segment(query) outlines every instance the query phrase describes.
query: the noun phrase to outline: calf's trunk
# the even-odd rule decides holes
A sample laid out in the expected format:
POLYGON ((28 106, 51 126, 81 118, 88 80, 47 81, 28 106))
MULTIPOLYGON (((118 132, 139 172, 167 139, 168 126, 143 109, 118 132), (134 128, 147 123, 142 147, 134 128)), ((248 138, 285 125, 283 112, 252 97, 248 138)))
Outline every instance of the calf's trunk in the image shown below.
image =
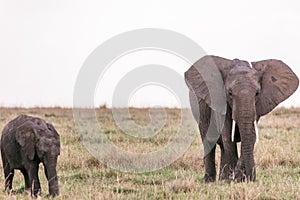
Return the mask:
POLYGON ((53 197, 59 194, 59 187, 57 174, 56 169, 56 160, 54 161, 52 161, 51 164, 45 166, 45 172, 48 182, 49 195, 52 197, 53 197))

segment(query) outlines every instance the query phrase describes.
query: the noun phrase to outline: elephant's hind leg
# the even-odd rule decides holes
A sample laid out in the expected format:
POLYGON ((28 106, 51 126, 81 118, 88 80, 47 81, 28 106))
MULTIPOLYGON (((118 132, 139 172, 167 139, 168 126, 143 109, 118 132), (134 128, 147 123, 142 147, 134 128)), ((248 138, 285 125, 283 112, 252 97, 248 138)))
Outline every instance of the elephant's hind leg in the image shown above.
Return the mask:
POLYGON ((5 183, 5 190, 11 190, 12 188, 12 183, 14 175, 14 169, 11 169, 10 165, 7 159, 5 154, 1 148, 1 150, 2 162, 4 171, 5 183))
POLYGON ((7 163, 5 167, 4 166, 5 182, 5 190, 10 190, 12 189, 12 185, 14 174, 14 169, 10 169, 10 167, 8 163, 7 163))

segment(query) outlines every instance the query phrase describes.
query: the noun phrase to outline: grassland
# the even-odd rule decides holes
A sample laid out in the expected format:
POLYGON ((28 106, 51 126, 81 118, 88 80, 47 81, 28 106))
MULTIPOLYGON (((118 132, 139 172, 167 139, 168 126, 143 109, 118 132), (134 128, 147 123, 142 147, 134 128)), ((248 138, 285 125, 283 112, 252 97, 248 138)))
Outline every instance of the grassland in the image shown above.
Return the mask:
MULTIPOLYGON (((260 141, 255 148, 255 157, 257 169, 257 181, 253 183, 228 183, 220 181, 208 184, 202 183, 203 171, 203 162, 199 153, 202 149, 199 135, 184 155, 172 164, 158 171, 141 173, 128 173, 108 168, 92 156, 83 145, 81 136, 76 132, 71 109, 51 108, 33 108, 29 109, 17 108, 0 108, 0 128, 2 129, 5 124, 19 114, 27 114, 41 117, 54 124, 61 137, 61 152, 57 167, 60 185, 60 195, 54 199, 300 199, 300 108, 288 109, 280 108, 262 118, 259 125, 260 133, 260 141)), ((167 144, 171 136, 177 132, 181 112, 177 109, 167 109, 168 120, 163 130, 151 139, 134 139, 121 132, 114 123, 109 109, 103 108, 96 111, 99 120, 103 121, 107 136, 117 147, 136 152, 146 152, 154 150, 167 144)), ((0 199, 31 199, 24 194, 24 182, 20 172, 16 172, 13 185, 15 191, 10 194, 0 188, 0 199)), ((142 125, 148 124, 149 120, 147 109, 131 109, 132 119, 142 125)), ((48 193, 47 183, 41 164, 40 173, 42 188, 42 198, 48 193)), ((5 187, 2 166, 0 172, 1 188, 5 187)), ((220 155, 217 153, 218 161, 220 155)))

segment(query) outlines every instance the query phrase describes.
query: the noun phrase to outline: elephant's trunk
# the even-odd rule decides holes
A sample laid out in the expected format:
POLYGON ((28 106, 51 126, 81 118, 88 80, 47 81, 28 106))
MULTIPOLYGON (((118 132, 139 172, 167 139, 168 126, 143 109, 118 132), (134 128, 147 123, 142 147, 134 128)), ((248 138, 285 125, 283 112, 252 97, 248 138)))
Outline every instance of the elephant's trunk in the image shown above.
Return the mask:
MULTIPOLYGON (((234 142, 235 134, 236 125, 236 121, 234 120, 232 120, 232 127, 231 138, 232 142, 234 142)), ((256 135, 256 142, 260 141, 259 140, 258 128, 258 124, 256 120, 254 122, 255 133, 256 135)))
MULTIPOLYGON (((237 180, 240 181, 247 179, 247 181, 255 181, 255 173, 254 150, 254 146, 255 142, 258 137, 258 133, 256 123, 256 116, 255 97, 251 98, 248 90, 241 90, 239 96, 233 100, 233 108, 232 117, 234 121, 236 121, 237 127, 238 125, 241 141, 241 155, 238 162, 235 175, 237 175, 237 180)), ((234 131, 231 132, 234 134, 234 131)), ((234 136, 231 137, 234 138, 234 136)))
POLYGON ((242 166, 245 168, 241 170, 245 172, 243 172, 246 177, 247 181, 254 181, 255 179, 255 172, 254 151, 254 145, 256 140, 257 130, 255 119, 255 113, 252 112, 248 110, 243 110, 239 112, 239 114, 237 124, 238 124, 241 138, 241 152, 242 166))
POLYGON ((254 123, 249 123, 251 124, 245 125, 245 127, 249 126, 247 132, 245 129, 245 132, 241 134, 242 139, 241 140, 241 152, 244 164, 245 170, 246 179, 249 181, 254 181, 255 179, 255 170, 254 153, 253 155, 255 139, 254 134, 248 133, 250 132, 254 129, 253 124, 254 123))
POLYGON ((45 171, 48 181, 49 195, 53 197, 59 194, 59 187, 57 173, 56 169, 56 165, 57 159, 55 158, 50 162, 51 164, 45 166, 45 171))

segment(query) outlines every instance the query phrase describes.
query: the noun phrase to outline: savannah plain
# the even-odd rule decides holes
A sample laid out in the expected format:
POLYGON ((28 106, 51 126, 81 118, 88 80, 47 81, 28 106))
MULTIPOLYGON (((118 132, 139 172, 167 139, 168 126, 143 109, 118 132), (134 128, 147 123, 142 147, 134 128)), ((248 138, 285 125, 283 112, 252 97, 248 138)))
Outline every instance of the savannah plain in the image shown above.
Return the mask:
MULTIPOLYGON (((204 184, 201 180, 204 174, 204 166, 200 153, 202 146, 199 134, 184 155, 167 167, 153 172, 137 173, 127 173, 112 169, 106 166, 93 157, 84 146, 81 136, 76 131, 73 116, 72 109, 60 108, 0 108, 0 125, 1 131, 6 123, 20 114, 26 114, 40 117, 53 124, 59 133, 61 140, 61 153, 58 159, 58 164, 57 168, 61 194, 53 199, 202 199, 300 199, 300 108, 278 108, 269 114, 261 118, 259 125, 259 142, 255 147, 255 156, 257 175, 257 180, 252 183, 239 183, 218 181, 214 183, 204 184)), ((170 138, 177 133, 180 123, 180 109, 166 109, 167 115, 167 122, 161 131, 150 139, 136 139, 125 134, 115 125, 110 109, 103 107, 96 110, 98 119, 104 124, 105 133, 108 139, 118 147, 134 152, 148 152, 162 147, 167 144, 170 138)), ((9 192, 4 191, 4 176, 1 162, 0 177, 0 199, 31 199, 24 192, 24 180, 20 172, 16 170, 13 185, 13 191, 9 192)), ((134 120, 137 124, 145 125, 149 122, 148 109, 130 108, 131 118, 127 120, 134 120)), ((42 194, 38 199, 44 199, 48 192, 47 181, 43 171, 43 167, 41 164, 39 174, 41 182, 42 194)), ((217 163, 219 163, 220 152, 217 147, 217 163)))

